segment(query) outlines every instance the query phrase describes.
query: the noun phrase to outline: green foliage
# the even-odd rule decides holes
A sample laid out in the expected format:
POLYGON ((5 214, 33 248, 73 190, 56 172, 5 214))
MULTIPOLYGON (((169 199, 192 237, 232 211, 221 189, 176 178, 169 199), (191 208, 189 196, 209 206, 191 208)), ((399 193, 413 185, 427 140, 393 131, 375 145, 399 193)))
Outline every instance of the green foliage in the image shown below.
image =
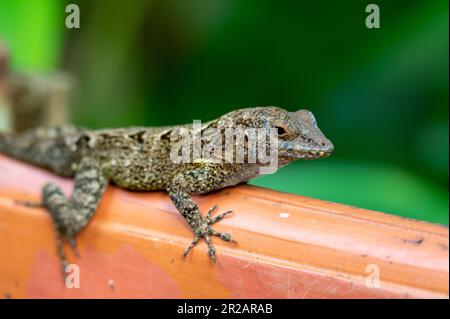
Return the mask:
POLYGON ((61 49, 62 37, 64 33, 64 8, 61 1, 49 0, 2 0, 0 3, 0 42, 6 42, 11 55, 12 65, 13 69, 24 72, 45 72, 55 70, 58 65, 61 49))
POLYGON ((448 192, 428 179, 420 177, 400 167, 385 165, 375 162, 357 162, 350 160, 346 161, 329 158, 326 163, 317 161, 297 162, 279 170, 276 174, 264 176, 251 182, 251 184, 326 200, 385 212, 394 213, 401 216, 448 225, 449 216, 448 211, 449 201, 448 192))
POLYGON ((401 2, 384 0, 376 2, 381 10, 381 28, 369 30, 364 26, 366 1, 307 2, 303 1, 220 0, 116 1, 107 5, 102 1, 69 1, 80 4, 81 30, 68 30, 63 27, 64 7, 62 1, 0 1, 0 36, 4 37, 12 50, 15 69, 52 70, 57 66, 69 70, 76 78, 72 114, 76 124, 93 127, 136 125, 162 125, 188 122, 194 119, 208 120, 238 107, 262 105, 278 105, 290 109, 309 108, 314 112, 323 131, 334 142, 336 151, 332 158, 313 162, 300 162, 287 167, 278 173, 255 181, 258 185, 430 221, 448 224, 448 86, 448 2, 443 0, 401 2))

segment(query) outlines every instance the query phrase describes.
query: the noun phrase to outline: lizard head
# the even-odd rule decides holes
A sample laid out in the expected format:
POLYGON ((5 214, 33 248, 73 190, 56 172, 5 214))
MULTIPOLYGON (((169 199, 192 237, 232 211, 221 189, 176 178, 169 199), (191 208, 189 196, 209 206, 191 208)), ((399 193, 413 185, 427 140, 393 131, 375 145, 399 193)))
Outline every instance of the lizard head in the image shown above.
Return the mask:
POLYGON ((228 127, 233 122, 232 126, 236 126, 240 125, 249 128, 262 128, 268 130, 275 129, 278 145, 278 152, 279 164, 283 165, 298 159, 315 159, 329 156, 332 154, 334 147, 331 141, 325 137, 319 128, 315 118, 311 112, 307 110, 301 110, 294 112, 287 111, 281 108, 268 106, 243 109, 232 112, 224 116, 223 119, 228 127))
POLYGON ((334 150, 334 146, 330 140, 322 133, 318 126, 314 115, 309 110, 301 110, 294 112, 287 112, 281 119, 274 119, 273 125, 276 128, 279 142, 279 157, 284 160, 288 161, 298 159, 315 159, 330 156, 334 150))

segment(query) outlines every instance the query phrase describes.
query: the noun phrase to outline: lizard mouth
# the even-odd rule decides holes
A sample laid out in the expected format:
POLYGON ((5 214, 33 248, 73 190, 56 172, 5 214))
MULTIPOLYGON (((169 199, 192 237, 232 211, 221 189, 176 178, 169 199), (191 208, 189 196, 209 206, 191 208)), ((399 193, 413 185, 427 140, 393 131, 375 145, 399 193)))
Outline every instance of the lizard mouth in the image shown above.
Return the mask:
POLYGON ((322 158, 330 156, 332 152, 328 151, 320 150, 310 150, 301 153, 300 156, 301 159, 315 159, 322 158))
POLYGON ((283 163, 286 163, 297 159, 310 160, 328 157, 332 154, 334 150, 334 146, 331 142, 325 143, 325 142, 320 146, 315 147, 307 146, 300 146, 288 147, 291 145, 283 145, 284 147, 281 152, 280 157, 283 163))
POLYGON ((332 153, 331 151, 317 150, 311 150, 309 151, 305 151, 297 152, 294 154, 289 155, 280 157, 280 161, 281 165, 284 165, 292 161, 297 159, 306 160, 312 160, 316 159, 323 158, 330 156, 332 153))

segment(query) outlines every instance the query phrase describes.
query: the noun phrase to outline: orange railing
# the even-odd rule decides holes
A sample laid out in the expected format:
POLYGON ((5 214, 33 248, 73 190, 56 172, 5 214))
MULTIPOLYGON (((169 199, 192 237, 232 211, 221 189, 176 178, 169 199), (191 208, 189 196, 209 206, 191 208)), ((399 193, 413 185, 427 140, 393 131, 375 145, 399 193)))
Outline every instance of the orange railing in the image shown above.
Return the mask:
POLYGON ((45 210, 17 205, 14 200, 39 200, 41 186, 48 181, 57 182, 69 194, 73 182, 55 176, 42 170, 0 155, 0 297, 25 298, 135 297, 142 298, 359 298, 449 298, 449 230, 445 227, 401 218, 386 214, 250 186, 239 186, 208 195, 195 197, 204 212, 217 203, 220 211, 233 209, 235 214, 216 225, 217 230, 230 232, 239 243, 235 245, 215 240, 218 257, 217 265, 212 264, 208 258, 204 241, 198 245, 186 259, 182 259, 182 252, 192 239, 192 233, 165 193, 132 193, 110 186, 92 222, 77 236, 81 257, 76 259, 68 248, 69 261, 78 265, 80 270, 80 288, 68 288, 64 287, 55 250, 55 236, 50 216, 45 210))

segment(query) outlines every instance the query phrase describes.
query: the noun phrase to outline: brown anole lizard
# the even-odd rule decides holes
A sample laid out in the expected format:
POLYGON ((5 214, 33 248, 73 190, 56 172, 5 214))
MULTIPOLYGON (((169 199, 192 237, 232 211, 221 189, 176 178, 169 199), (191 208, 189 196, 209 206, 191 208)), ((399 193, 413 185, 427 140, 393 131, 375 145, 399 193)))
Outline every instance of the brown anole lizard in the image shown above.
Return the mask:
MULTIPOLYGON (((48 169, 62 176, 75 178, 73 194, 67 199, 60 188, 52 183, 45 184, 42 191, 42 204, 50 213, 56 229, 58 253, 61 260, 61 266, 64 274, 67 263, 63 248, 64 240, 75 250, 75 236, 89 222, 99 203, 108 182, 126 189, 144 191, 165 190, 178 210, 188 223, 194 233, 194 239, 185 251, 184 257, 203 237, 207 243, 209 255, 214 262, 217 256, 210 237, 216 236, 227 242, 233 241, 228 233, 217 232, 211 226, 231 212, 229 210, 212 218, 211 214, 217 207, 213 206, 204 217, 190 195, 207 193, 215 190, 245 182, 260 175, 263 163, 256 158, 256 162, 237 162, 235 153, 230 161, 220 161, 204 158, 194 161, 180 163, 173 160, 173 149, 179 141, 175 136, 183 130, 193 135, 194 124, 166 127, 137 127, 97 130, 88 130, 71 126, 53 127, 40 127, 18 134, 0 133, 0 152, 16 158, 48 169)), ((290 112, 278 107, 255 107, 236 110, 200 126, 201 145, 216 135, 221 146, 226 146, 226 132, 237 128, 254 129, 264 132, 271 130, 275 133, 277 169, 297 159, 312 159, 329 156, 333 150, 333 145, 321 132, 312 113, 306 110, 290 112), (215 133, 203 135, 208 130, 215 133)), ((242 145, 233 140, 231 144, 234 151, 240 145, 247 158, 251 152, 249 146, 253 137, 247 134, 242 145)), ((189 141, 189 148, 194 142, 189 141)))

